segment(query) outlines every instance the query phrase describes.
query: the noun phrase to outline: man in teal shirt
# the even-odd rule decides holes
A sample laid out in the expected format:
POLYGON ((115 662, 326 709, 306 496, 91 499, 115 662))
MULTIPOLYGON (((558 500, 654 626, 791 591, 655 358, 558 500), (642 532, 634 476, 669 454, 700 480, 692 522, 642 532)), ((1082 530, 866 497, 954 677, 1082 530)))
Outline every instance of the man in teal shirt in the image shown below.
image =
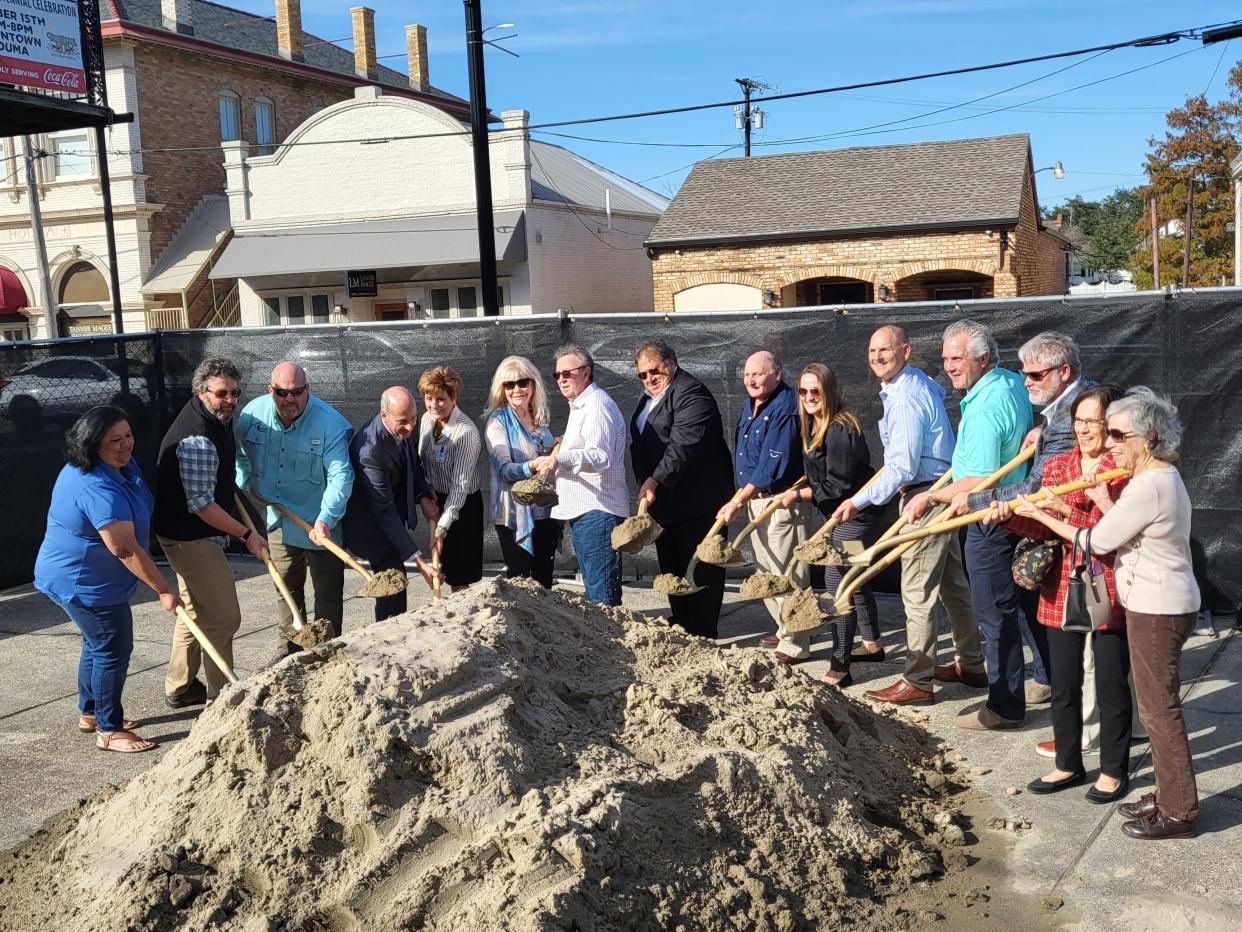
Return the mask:
MULTIPOLYGON (((1018 454, 1033 423, 1033 412, 1021 374, 998 367, 999 349, 990 328, 968 319, 952 323, 944 333, 942 351, 944 368, 955 389, 967 392, 960 403, 961 417, 952 463, 953 482, 932 494, 924 493, 911 499, 906 508, 913 520, 922 515, 931 500, 949 503, 950 513, 965 513, 969 491, 1018 454)), ((974 615, 983 636, 989 695, 983 709, 958 715, 957 725, 974 731, 1020 727, 1025 717, 1024 664, 1020 600, 1010 569, 1018 537, 997 524, 969 526, 965 543, 965 559, 974 615)), ((939 681, 964 682, 959 671, 946 667, 937 669, 935 676, 939 681)), ((1024 479, 1027 467, 1024 462, 1004 477, 1005 485, 1024 479)))
MULTIPOLYGON (((272 559, 305 617, 305 578, 309 567, 315 599, 313 617, 329 621, 336 636, 342 632, 344 564, 321 546, 322 539, 329 539, 345 512, 353 484, 353 470, 349 459, 350 423, 330 405, 311 394, 306 372, 294 362, 282 362, 273 369, 267 394, 249 401, 238 418, 235 433, 237 441, 236 484, 264 501, 279 504, 312 526, 309 534, 272 507, 267 508, 268 541, 272 559)), ((278 621, 285 630, 292 624, 291 612, 282 599, 278 599, 278 621)), ((300 649, 290 641, 285 648, 291 653, 300 649)))

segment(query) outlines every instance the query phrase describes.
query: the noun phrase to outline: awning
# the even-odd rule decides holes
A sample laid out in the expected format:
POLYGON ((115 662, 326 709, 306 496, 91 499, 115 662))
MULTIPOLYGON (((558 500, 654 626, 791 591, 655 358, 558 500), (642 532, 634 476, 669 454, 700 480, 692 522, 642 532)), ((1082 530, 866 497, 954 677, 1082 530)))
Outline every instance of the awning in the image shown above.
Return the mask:
POLYGON ((0 267, 0 313, 11 314, 16 313, 28 305, 28 299, 23 286, 16 273, 7 268, 0 267))
POLYGON ((222 195, 209 195, 204 197, 191 213, 177 234, 165 249, 157 264, 151 271, 141 290, 147 295, 180 293, 188 289, 229 231, 230 219, 228 199, 222 195))
MULTIPOLYGON (((332 271, 365 270, 457 264, 479 262, 478 233, 474 214, 298 227, 235 235, 210 273, 212 279, 237 278, 332 271)), ((495 248, 498 261, 520 262, 526 259, 523 211, 495 213, 495 248)))

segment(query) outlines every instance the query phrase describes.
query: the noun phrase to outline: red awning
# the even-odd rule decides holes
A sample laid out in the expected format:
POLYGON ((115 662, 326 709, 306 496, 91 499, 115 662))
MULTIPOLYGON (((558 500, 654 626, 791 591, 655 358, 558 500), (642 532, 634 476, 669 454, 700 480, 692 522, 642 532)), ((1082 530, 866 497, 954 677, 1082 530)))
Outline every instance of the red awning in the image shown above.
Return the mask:
POLYGON ((9 269, 0 267, 0 313, 7 314, 15 313, 28 306, 28 300, 21 282, 15 273, 9 269))

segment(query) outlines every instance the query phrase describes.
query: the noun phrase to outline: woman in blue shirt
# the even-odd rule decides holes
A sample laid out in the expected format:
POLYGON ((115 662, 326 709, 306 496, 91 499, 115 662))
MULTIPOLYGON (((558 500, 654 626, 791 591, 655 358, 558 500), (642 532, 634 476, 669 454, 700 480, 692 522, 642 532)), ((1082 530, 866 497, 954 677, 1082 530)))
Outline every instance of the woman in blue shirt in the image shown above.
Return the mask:
POLYGON ((78 627, 84 639, 78 670, 79 731, 96 734, 97 748, 128 753, 151 750, 155 743, 141 739, 131 730, 138 724, 124 720, 121 699, 133 642, 132 616, 128 602, 139 579, 156 592, 165 610, 172 613, 182 604, 154 563, 147 549, 153 498, 136 463, 132 461, 134 438, 125 412, 117 407, 97 406, 84 413, 66 434, 65 451, 67 462, 54 485, 45 536, 35 566, 35 587, 57 603, 78 627))

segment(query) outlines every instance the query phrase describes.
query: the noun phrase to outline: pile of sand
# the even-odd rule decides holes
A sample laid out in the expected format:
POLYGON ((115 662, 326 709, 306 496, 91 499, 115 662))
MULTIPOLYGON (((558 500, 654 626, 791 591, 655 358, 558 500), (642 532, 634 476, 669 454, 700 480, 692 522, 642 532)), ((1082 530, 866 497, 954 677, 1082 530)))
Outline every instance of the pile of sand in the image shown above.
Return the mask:
POLYGON ((792 591, 792 582, 784 576, 765 572, 756 572, 744 580, 739 588, 739 594, 745 599, 764 599, 779 596, 792 591))
POLYGON ((782 623, 787 631, 796 632, 812 630, 824 624, 825 618, 816 593, 810 588, 798 590, 784 599, 782 606, 782 623))
POLYGON ((818 537, 806 541, 798 545, 793 552, 794 558, 802 562, 826 565, 841 565, 843 561, 840 550, 832 544, 828 537, 818 537))
POLYGON ((695 554, 700 562, 711 564, 726 564, 737 561, 738 551, 723 537, 713 534, 700 543, 696 549, 695 554))
POLYGON ((682 596, 694 594, 697 588, 681 575, 673 573, 663 573, 656 576, 653 581, 653 589, 663 594, 677 596, 682 596))
POLYGON ((529 478, 516 481, 512 486, 512 493, 515 499, 522 504, 530 506, 547 507, 552 507, 559 503, 555 483, 550 474, 545 472, 529 478))
POLYGON ((146 773, 67 812, 22 848, 0 859, 0 927, 9 930, 275 930, 828 929, 882 926, 874 899, 944 870, 931 820, 944 814, 929 785, 944 786, 943 774, 919 769, 934 753, 925 733, 827 690, 756 651, 719 649, 658 622, 517 582, 493 581, 408 615, 367 626, 319 648, 296 655, 224 691, 184 740, 146 773))
POLYGON ((374 573, 362 586, 359 591, 360 595, 367 598, 380 598, 398 594, 407 590, 407 579, 403 569, 391 568, 374 573))
POLYGON ((612 530, 610 539, 613 549, 625 553, 637 553, 659 536, 661 528, 649 514, 643 513, 628 517, 612 530))

